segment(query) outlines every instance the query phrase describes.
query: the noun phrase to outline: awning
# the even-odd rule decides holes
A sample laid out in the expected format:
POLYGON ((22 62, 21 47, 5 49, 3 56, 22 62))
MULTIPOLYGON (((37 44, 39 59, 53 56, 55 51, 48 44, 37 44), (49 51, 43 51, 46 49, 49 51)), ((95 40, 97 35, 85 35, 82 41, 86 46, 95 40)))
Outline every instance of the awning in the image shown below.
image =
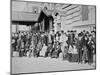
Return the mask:
MULTIPOLYGON (((47 18, 48 16, 48 18, 52 16, 52 12, 51 10, 45 10, 47 11, 42 10, 40 13, 38 20, 39 22, 42 21, 43 18, 47 18)), ((52 17, 52 18, 53 18, 54 17, 52 17)))
POLYGON ((22 12, 12 11, 12 21, 23 21, 34 22, 38 21, 39 14, 34 14, 30 12, 22 12))

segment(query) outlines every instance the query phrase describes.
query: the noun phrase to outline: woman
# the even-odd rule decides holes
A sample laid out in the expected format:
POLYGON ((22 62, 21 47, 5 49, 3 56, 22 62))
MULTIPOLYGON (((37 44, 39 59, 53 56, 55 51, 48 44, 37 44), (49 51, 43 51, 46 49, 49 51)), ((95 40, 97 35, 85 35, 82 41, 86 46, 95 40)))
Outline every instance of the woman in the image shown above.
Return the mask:
POLYGON ((45 54, 47 50, 47 46, 44 44, 41 51, 40 52, 40 56, 45 57, 45 54))
POLYGON ((31 41, 31 44, 29 50, 29 57, 34 56, 34 53, 35 47, 33 43, 33 41, 31 41))
POLYGON ((83 46, 83 54, 82 59, 83 63, 86 63, 87 59, 87 50, 86 46, 83 46))
POLYGON ((20 57, 23 57, 24 55, 24 42, 21 42, 20 54, 20 57))

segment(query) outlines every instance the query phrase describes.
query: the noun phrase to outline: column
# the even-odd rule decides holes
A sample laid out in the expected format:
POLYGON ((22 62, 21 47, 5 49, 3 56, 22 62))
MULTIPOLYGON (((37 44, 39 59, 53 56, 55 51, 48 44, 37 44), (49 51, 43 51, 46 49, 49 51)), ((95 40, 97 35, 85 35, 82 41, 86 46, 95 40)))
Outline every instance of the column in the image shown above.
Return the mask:
POLYGON ((38 23, 39 27, 40 32, 42 30, 41 25, 42 24, 38 23))
POLYGON ((44 30, 45 26, 44 28, 45 24, 45 20, 43 18, 42 25, 42 31, 44 31, 44 30))
POLYGON ((49 23, 49 29, 50 31, 53 27, 52 28, 53 24, 52 26, 52 20, 50 18, 49 23))
POLYGON ((18 25, 20 24, 16 24, 16 34, 18 31, 18 25))

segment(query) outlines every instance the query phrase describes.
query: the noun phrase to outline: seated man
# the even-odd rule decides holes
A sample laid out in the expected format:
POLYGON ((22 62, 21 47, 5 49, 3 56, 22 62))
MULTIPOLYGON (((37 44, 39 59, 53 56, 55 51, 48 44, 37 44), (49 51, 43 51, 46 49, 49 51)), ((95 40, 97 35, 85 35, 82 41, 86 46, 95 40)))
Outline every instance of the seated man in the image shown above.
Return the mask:
POLYGON ((61 47, 59 43, 60 42, 56 42, 54 45, 54 47, 52 51, 52 57, 57 58, 58 58, 61 51, 61 47))
POLYGON ((68 46, 65 46, 64 49, 63 60, 68 59, 68 46))

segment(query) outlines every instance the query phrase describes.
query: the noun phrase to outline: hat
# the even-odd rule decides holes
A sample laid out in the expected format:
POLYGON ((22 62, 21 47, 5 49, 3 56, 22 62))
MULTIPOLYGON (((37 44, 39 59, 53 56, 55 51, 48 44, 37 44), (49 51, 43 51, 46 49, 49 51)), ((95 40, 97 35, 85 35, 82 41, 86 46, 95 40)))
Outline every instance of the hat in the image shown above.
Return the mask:
POLYGON ((89 34, 89 37, 93 35, 89 34))
POLYGON ((82 33, 79 33, 78 36, 81 37, 82 35, 82 33))

